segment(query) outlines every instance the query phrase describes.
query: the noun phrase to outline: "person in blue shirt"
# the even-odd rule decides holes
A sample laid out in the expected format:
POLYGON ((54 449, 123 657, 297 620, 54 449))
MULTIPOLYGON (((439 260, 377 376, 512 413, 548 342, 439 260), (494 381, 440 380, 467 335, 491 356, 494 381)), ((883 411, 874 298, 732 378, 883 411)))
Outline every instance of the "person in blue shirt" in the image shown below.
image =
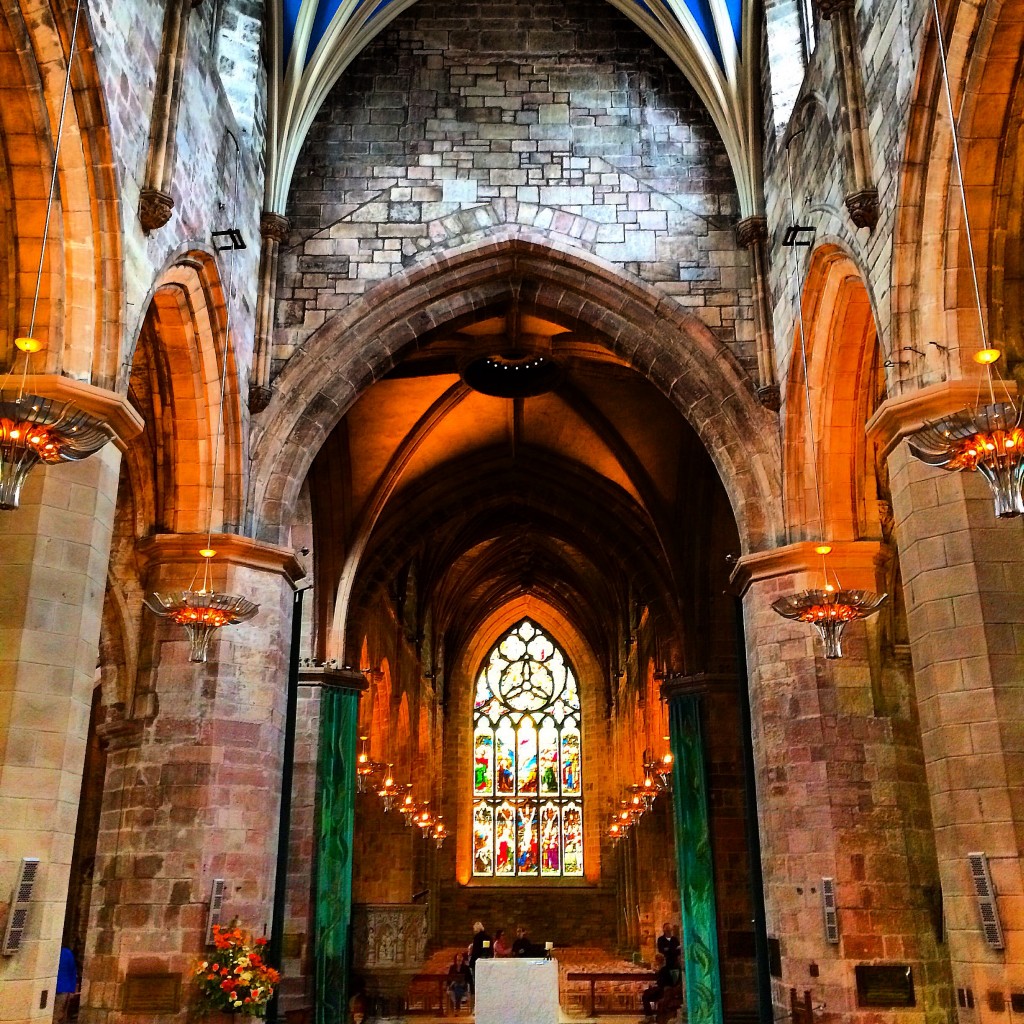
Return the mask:
POLYGON ((55 991, 54 1010, 54 1021, 58 1024, 63 1024, 68 1015, 68 1005, 73 994, 78 992, 78 974, 76 961, 73 951, 66 946, 61 946, 55 991))

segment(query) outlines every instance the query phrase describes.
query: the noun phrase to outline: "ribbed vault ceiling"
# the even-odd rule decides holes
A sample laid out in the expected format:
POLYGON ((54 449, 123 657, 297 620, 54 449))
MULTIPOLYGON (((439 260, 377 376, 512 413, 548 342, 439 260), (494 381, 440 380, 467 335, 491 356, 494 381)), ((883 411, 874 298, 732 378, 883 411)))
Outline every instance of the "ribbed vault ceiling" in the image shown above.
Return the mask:
POLYGON ((614 660, 611 648, 639 607, 648 610, 677 663, 697 621, 687 599, 703 560, 712 520, 729 518, 728 505, 707 454, 681 415, 641 376, 614 357, 591 331, 512 306, 487 311, 471 322, 452 324, 420 340, 415 350, 356 403, 319 453, 311 474, 319 578, 331 595, 320 610, 321 628, 358 629, 362 613, 414 563, 420 596, 434 609, 434 628, 459 650, 497 609, 528 595, 559 611, 600 658, 614 660), (459 375, 468 363, 486 353, 552 360, 562 372, 553 391, 525 398, 497 398, 472 390, 459 375))

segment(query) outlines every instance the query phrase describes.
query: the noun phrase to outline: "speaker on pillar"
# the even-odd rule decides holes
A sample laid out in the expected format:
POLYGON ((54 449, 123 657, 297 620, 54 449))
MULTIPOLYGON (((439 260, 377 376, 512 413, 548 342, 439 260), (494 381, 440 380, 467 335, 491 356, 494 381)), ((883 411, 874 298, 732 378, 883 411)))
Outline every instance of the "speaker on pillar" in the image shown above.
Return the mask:
POLYGON ((1004 949, 1004 939, 986 854, 982 852, 968 853, 969 866, 978 904, 984 938, 988 945, 994 949, 1000 950, 1004 949))
POLYGON ((20 950, 26 929, 29 911, 40 862, 38 858, 23 858, 20 867, 4 935, 3 943, 0 953, 5 956, 12 956, 20 950))
POLYGON ((835 882, 832 877, 822 877, 821 882, 821 892, 825 937, 827 944, 838 945, 840 941, 835 882))
POLYGON ((206 936, 206 945, 214 945, 213 928, 221 922, 226 884, 225 879, 215 878, 213 882, 211 897, 208 909, 206 936))

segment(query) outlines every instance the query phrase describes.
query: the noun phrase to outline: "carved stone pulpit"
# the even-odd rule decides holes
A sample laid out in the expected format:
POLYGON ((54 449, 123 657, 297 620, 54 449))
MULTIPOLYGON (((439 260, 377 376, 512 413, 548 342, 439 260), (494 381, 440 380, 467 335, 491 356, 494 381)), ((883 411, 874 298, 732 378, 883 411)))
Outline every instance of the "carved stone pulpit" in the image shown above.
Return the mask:
POLYGON ((367 1003, 367 1019, 401 1016, 407 991, 412 977, 420 971, 426 959, 427 925, 427 906, 420 904, 355 904, 353 908, 353 971, 363 979, 367 1003))

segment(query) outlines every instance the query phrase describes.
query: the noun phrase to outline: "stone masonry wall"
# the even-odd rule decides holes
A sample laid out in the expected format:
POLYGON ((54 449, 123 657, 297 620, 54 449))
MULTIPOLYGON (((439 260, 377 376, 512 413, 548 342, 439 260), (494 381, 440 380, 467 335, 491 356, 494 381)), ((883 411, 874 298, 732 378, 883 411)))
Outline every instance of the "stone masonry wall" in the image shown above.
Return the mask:
MULTIPOLYGON (((839 89, 833 25, 816 17, 816 40, 790 117, 778 124, 768 89, 778 78, 778 68, 791 68, 804 60, 799 33, 788 32, 770 42, 772 66, 763 78, 766 86, 763 120, 766 206, 771 245, 770 269, 778 375, 784 381, 796 351, 796 283, 805 277, 813 249, 781 245, 786 228, 794 222, 815 227, 817 245, 829 240, 845 248, 863 271, 885 359, 905 342, 893 337, 894 312, 890 297, 893 269, 893 247, 907 144, 908 118, 930 5, 920 0, 882 0, 873 4, 856 3, 857 49, 862 68, 875 184, 879 195, 879 218, 874 230, 854 226, 844 205, 844 164, 839 89), (791 51, 786 59, 777 50, 785 44, 791 51)), ((772 3, 772 23, 794 19, 798 0, 772 3)))
POLYGON ((169 223, 146 235, 138 219, 139 194, 145 174, 157 63, 161 47, 165 4, 160 0, 91 4, 90 24, 106 107, 121 202, 122 249, 124 258, 125 324, 119 384, 127 380, 131 357, 154 285, 167 265, 192 247, 212 252, 211 231, 237 226, 246 241, 246 250, 218 254, 218 266, 224 286, 236 296, 231 305, 232 333, 242 382, 247 378, 251 359, 260 242, 259 219, 263 198, 266 92, 266 74, 253 45, 252 4, 222 0, 200 4, 190 15, 172 188, 175 206, 169 223), (233 106, 246 117, 240 128, 233 106), (230 101, 220 68, 232 93, 230 101), (249 62, 244 74, 238 64, 249 62))
POLYGON ((615 264, 672 296, 707 324, 749 369, 754 359, 748 256, 736 246, 734 232, 738 203, 726 154, 708 115, 678 69, 630 22, 607 4, 482 0, 476 3, 422 0, 371 43, 340 79, 315 121, 296 170, 288 212, 293 232, 281 255, 275 338, 277 368, 315 329, 374 285, 424 257, 482 237, 502 225, 517 224, 615 264))

